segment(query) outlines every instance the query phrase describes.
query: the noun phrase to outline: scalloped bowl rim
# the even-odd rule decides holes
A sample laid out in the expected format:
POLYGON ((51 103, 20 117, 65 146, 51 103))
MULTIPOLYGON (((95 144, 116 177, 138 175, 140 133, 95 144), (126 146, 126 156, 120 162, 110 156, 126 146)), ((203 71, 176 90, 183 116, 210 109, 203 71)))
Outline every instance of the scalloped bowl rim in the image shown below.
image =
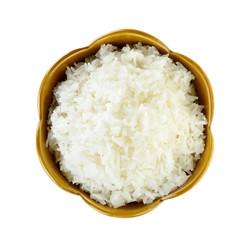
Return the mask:
POLYGON ((198 183, 206 172, 212 159, 214 145, 213 140, 213 136, 211 132, 211 124, 213 119, 214 107, 214 98, 211 84, 205 72, 201 69, 199 65, 189 58, 181 54, 171 51, 163 42, 151 35, 144 32, 132 29, 122 29, 120 30, 114 31, 101 36, 91 43, 89 46, 71 51, 59 59, 46 73, 40 86, 38 97, 38 106, 39 120, 36 135, 36 145, 37 151, 41 164, 48 175, 59 187, 68 192, 81 196, 86 203, 96 210, 106 215, 116 217, 134 217, 142 215, 151 211, 155 208, 162 202, 167 199, 170 199, 181 195, 189 190, 198 183), (115 41, 119 42, 123 41, 122 45, 128 42, 136 42, 140 41, 144 44, 152 45, 154 46, 164 53, 169 53, 169 56, 183 63, 184 67, 186 65, 189 70, 197 72, 199 80, 204 87, 208 106, 208 111, 206 114, 208 121, 206 128, 206 132, 209 150, 205 159, 203 165, 197 174, 191 182, 187 184, 189 180, 184 184, 168 195, 157 199, 150 204, 145 205, 143 204, 127 204, 126 206, 119 208, 113 208, 102 205, 89 197, 89 195, 83 192, 73 185, 60 181, 55 177, 54 168, 48 165, 46 161, 47 156, 44 152, 44 138, 43 134, 44 130, 46 118, 43 113, 46 97, 46 89, 50 82, 53 75, 64 64, 65 68, 67 62, 78 54, 92 55, 92 52, 96 52, 100 45, 104 43, 115 43, 115 41), (91 52, 91 54, 87 54, 87 52, 91 52))

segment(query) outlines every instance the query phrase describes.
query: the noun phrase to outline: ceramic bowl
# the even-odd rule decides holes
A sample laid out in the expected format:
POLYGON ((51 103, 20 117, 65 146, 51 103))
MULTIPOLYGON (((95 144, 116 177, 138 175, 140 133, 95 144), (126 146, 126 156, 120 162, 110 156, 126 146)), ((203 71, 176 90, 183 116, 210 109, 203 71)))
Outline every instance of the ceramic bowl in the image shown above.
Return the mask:
POLYGON ((172 51, 162 42, 158 39, 146 33, 140 31, 127 29, 112 32, 98 38, 87 47, 77 49, 70 52, 58 60, 47 72, 40 86, 38 97, 38 105, 39 121, 37 129, 36 142, 37 150, 40 161, 44 169, 48 175, 59 187, 68 192, 81 196, 88 205, 100 212, 107 215, 115 217, 135 217, 150 212, 165 200, 179 196, 191 189, 203 176, 207 170, 213 154, 213 137, 210 129, 213 117, 214 107, 214 100, 212 88, 209 79, 202 69, 194 61, 183 55, 172 51), (140 203, 131 203, 117 209, 102 205, 90 198, 88 194, 79 189, 79 187, 68 182, 59 169, 58 165, 55 162, 53 156, 49 151, 45 144, 47 135, 47 124, 48 110, 51 103, 53 89, 59 81, 64 80, 66 67, 72 65, 76 62, 82 61, 87 57, 96 53, 102 44, 110 43, 120 47, 129 44, 133 44, 141 41, 142 44, 155 46, 159 50, 161 54, 168 54, 175 61, 179 61, 196 76, 194 83, 199 98, 199 102, 205 106, 204 112, 208 121, 205 132, 206 136, 206 143, 205 150, 201 156, 192 175, 187 182, 166 196, 157 199, 152 203, 147 205, 140 203))

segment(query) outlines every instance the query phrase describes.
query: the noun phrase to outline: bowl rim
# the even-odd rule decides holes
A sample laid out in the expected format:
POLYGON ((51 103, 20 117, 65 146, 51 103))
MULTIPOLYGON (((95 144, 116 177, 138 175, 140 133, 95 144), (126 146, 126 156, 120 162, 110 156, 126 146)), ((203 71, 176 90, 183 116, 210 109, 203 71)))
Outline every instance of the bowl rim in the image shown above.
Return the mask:
POLYGON ((54 183, 62 189, 68 192, 81 196, 86 203, 99 212, 109 216, 116 217, 136 217, 147 213, 151 211, 155 208, 162 202, 165 200, 173 198, 181 195, 188 191, 199 182, 206 172, 210 164, 213 154, 214 146, 213 135, 211 131, 211 125, 213 120, 214 108, 214 96, 212 86, 209 79, 206 74, 198 64, 189 58, 182 54, 175 52, 171 51, 164 43, 155 37, 145 32, 133 29, 119 29, 121 30, 112 31, 99 37, 86 47, 76 49, 71 51, 63 56, 52 65, 47 72, 44 77, 42 81, 39 89, 37 106, 38 108, 39 119, 37 128, 36 133, 36 148, 39 159, 42 166, 48 176, 52 179, 54 183), (42 124, 44 120, 43 114, 44 90, 45 85, 49 82, 49 77, 57 70, 58 66, 76 54, 78 54, 81 52, 86 52, 93 48, 101 42, 107 39, 112 38, 123 36, 133 36, 140 37, 149 41, 152 45, 156 45, 164 49, 172 56, 172 55, 176 56, 185 61, 191 66, 197 69, 197 70, 204 80, 206 85, 209 107, 208 125, 205 127, 208 134, 210 145, 211 150, 208 157, 208 161, 206 161, 204 166, 195 178, 194 182, 191 184, 181 188, 180 192, 171 192, 169 195, 156 199, 153 203, 146 205, 149 206, 144 208, 139 211, 132 210, 126 212, 121 210, 123 208, 106 208, 105 206, 98 203, 96 205, 96 201, 87 197, 81 192, 72 187, 67 187, 55 180, 51 174, 50 171, 45 163, 43 158, 44 158, 41 147, 41 132, 42 124))

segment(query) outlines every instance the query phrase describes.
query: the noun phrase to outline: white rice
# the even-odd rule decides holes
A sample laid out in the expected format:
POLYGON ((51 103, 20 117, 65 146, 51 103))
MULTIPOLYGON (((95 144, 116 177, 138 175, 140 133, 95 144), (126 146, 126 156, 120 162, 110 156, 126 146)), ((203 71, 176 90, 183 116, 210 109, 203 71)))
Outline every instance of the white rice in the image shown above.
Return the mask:
POLYGON ((175 63, 166 55, 161 55, 156 48, 139 44, 132 46, 127 45, 120 50, 110 44, 102 45, 99 51, 95 55, 72 67, 68 67, 66 71, 67 81, 60 82, 54 90, 54 100, 49 112, 47 145, 59 164, 61 170, 68 180, 75 184, 79 184, 81 189, 89 193, 91 198, 101 203, 116 208, 135 201, 147 204, 159 197, 164 196, 183 184, 190 177, 201 154, 204 150, 204 125, 208 123, 202 111, 204 107, 196 103, 197 98, 192 81, 195 77, 179 63, 175 63))

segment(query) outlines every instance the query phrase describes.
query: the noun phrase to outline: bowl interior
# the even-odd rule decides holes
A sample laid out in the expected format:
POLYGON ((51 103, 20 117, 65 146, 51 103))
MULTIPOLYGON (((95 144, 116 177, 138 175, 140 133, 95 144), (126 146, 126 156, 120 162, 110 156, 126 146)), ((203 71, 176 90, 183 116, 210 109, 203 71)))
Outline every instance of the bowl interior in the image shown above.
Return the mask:
POLYGON ((134 30, 122 30, 110 33, 99 38, 88 47, 75 50, 69 53, 60 59, 49 69, 42 82, 40 87, 38 100, 39 122, 37 130, 37 150, 42 166, 53 181, 60 187, 66 191, 79 195, 92 207, 104 214, 117 217, 132 217, 141 215, 150 211, 159 205, 163 200, 175 197, 180 195, 187 191, 195 185, 205 173, 211 160, 213 149, 213 141, 210 128, 213 114, 213 95, 210 83, 206 75, 198 65, 190 59, 183 55, 170 51, 161 41, 146 33, 134 30), (206 145, 205 150, 197 164, 196 168, 191 177, 186 183, 165 197, 157 199, 152 203, 147 205, 135 203, 130 203, 123 207, 115 209, 107 206, 104 206, 91 199, 88 194, 82 191, 75 185, 69 183, 60 171, 51 154, 45 144, 47 135, 47 124, 46 126, 48 112, 52 99, 52 92, 57 83, 65 79, 65 71, 67 66, 71 66, 76 62, 82 61, 87 57, 96 53, 102 44, 109 43, 121 47, 127 44, 133 44, 139 42, 148 45, 153 45, 163 54, 169 53, 170 57, 175 61, 179 61, 196 76, 194 82, 199 99, 199 102, 205 106, 204 112, 208 120, 208 124, 205 131, 206 135, 206 145))

